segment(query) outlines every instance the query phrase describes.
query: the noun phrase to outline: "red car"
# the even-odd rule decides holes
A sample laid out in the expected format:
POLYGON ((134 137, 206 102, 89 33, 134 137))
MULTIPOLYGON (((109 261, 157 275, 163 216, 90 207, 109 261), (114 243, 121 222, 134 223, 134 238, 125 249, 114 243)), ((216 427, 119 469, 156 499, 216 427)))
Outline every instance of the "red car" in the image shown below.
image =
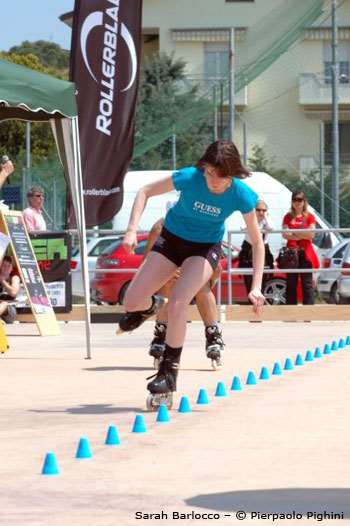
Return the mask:
MULTIPOLYGON (((98 258, 96 264, 96 270, 106 270, 110 269, 126 270, 123 272, 111 273, 103 272, 96 272, 94 278, 91 283, 91 299, 97 303, 122 304, 124 295, 127 288, 134 275, 129 269, 138 269, 143 260, 143 256, 146 246, 149 233, 137 234, 138 243, 134 254, 127 254, 122 245, 122 237, 110 244, 102 253, 98 258)), ((272 304, 284 304, 285 300, 286 282, 283 275, 273 275, 267 283, 265 287, 264 294, 268 302, 272 304)), ((233 274, 232 277, 232 303, 247 303, 247 296, 242 275, 233 274)), ((223 243, 223 257, 221 260, 221 265, 223 270, 221 278, 222 282, 221 296, 223 305, 228 303, 228 277, 227 270, 229 245, 223 243)), ((238 268, 238 257, 239 249, 232 246, 232 268, 238 268)))

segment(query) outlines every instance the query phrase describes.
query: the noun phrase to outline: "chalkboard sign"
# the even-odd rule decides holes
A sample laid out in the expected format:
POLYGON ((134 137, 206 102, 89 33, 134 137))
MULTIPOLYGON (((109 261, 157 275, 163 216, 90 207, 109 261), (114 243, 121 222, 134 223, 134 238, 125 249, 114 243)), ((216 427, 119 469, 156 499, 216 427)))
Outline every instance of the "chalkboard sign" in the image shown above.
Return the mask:
POLYGON ((1 211, 1 228, 3 232, 9 236, 13 251, 14 258, 16 262, 22 281, 27 293, 32 311, 35 317, 41 335, 54 335, 59 334, 59 329, 56 318, 41 275, 24 222, 23 217, 21 212, 5 211, 1 211))

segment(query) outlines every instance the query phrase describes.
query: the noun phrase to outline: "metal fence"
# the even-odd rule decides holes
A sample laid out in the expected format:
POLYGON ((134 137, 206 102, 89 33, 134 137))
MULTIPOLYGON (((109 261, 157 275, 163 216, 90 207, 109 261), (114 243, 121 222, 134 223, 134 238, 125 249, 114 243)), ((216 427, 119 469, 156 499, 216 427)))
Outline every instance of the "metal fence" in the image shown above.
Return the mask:
MULTIPOLYGON (((234 256, 231 249, 228 251, 227 266, 227 288, 228 292, 227 295, 228 305, 232 305, 232 278, 235 274, 240 276, 253 274, 253 268, 234 268, 233 264, 234 256)), ((284 275, 292 273, 312 273, 314 274, 340 271, 340 269, 326 268, 321 267, 317 269, 313 268, 307 269, 303 268, 291 269, 280 269, 275 265, 274 269, 268 268, 263 271, 265 274, 284 275)), ((89 270, 89 273, 97 275, 101 273, 108 274, 136 273, 137 268, 124 268, 120 269, 102 268, 89 270)), ((333 228, 321 229, 298 229, 298 233, 305 232, 312 232, 316 234, 324 232, 336 232, 350 235, 350 228, 333 228)), ((99 230, 93 229, 86 232, 92 237, 102 237, 106 235, 110 235, 123 236, 124 231, 110 230, 99 230)), ((222 274, 218 281, 216 291, 216 297, 218 305, 221 306, 222 302, 222 274)), ((269 235, 291 232, 295 232, 295 229, 275 229, 267 231, 269 235)), ((232 230, 228 232, 228 246, 232 248, 232 235, 237 234, 242 235, 242 230, 232 230)), ((76 231, 70 230, 71 234, 76 235, 76 231)))

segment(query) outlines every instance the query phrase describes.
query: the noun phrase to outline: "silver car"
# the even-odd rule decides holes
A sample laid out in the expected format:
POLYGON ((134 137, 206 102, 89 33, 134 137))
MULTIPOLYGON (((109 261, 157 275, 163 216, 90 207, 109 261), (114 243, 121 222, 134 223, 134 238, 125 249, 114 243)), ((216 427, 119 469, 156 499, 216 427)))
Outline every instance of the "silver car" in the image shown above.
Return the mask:
POLYGON ((341 272, 340 276, 338 278, 337 282, 339 299, 339 303, 344 304, 350 303, 350 241, 345 250, 342 263, 341 272))
POLYGON ((350 239, 343 239, 342 241, 328 251, 324 256, 321 263, 321 268, 327 269, 327 272, 320 272, 318 275, 316 285, 319 296, 328 303, 333 303, 337 304, 340 302, 338 286, 337 280, 341 274, 340 274, 344 253, 350 242, 350 239), (334 269, 334 271, 330 271, 329 269, 334 269))

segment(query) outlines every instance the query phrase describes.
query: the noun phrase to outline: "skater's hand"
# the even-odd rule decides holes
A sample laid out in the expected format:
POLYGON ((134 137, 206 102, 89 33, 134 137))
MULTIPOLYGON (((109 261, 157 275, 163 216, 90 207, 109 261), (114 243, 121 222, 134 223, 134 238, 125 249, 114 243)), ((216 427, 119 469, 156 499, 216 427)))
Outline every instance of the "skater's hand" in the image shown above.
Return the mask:
POLYGON ((127 253, 132 254, 134 253, 137 243, 137 237, 136 232, 131 231, 127 231, 123 239, 123 240, 122 244, 127 253))
POLYGON ((256 288, 252 289, 248 296, 248 298, 252 304, 254 313, 258 315, 261 315, 263 306, 265 301, 265 298, 262 293, 260 289, 256 288))

